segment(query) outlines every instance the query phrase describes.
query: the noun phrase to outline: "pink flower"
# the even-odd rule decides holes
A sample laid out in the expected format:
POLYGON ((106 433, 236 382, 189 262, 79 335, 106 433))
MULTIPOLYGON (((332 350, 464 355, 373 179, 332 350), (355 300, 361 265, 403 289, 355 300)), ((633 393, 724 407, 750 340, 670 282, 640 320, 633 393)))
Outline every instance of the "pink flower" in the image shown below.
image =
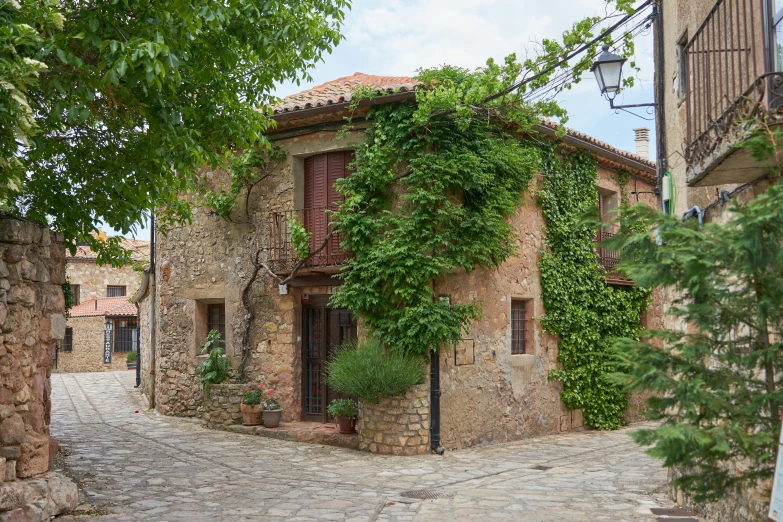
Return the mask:
POLYGON ((263 384, 259 384, 258 387, 259 390, 263 389, 263 384))
POLYGON ((273 395, 273 392, 269 391, 267 395, 270 397, 273 395))

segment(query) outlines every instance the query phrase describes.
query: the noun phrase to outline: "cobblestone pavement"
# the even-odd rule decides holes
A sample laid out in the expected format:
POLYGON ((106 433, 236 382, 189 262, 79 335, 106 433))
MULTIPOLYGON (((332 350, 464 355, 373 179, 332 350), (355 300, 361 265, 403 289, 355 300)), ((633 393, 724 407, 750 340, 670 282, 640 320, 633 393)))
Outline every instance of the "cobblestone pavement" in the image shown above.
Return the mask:
MULTIPOLYGON (((633 427, 614 432, 585 432, 449 452, 442 456, 394 457, 205 429, 195 422, 145 413, 134 387, 134 372, 52 375, 53 397, 52 432, 67 453, 66 466, 85 491, 85 503, 101 514, 89 520, 219 521, 276 520, 416 521, 507 520, 540 521, 656 520, 649 508, 673 506, 662 493, 666 474, 657 463, 643 453, 628 436, 633 427), (443 498, 419 500, 400 495, 411 490, 432 490, 443 498)), ((61 518, 72 522, 85 521, 88 517, 71 515, 61 518)))

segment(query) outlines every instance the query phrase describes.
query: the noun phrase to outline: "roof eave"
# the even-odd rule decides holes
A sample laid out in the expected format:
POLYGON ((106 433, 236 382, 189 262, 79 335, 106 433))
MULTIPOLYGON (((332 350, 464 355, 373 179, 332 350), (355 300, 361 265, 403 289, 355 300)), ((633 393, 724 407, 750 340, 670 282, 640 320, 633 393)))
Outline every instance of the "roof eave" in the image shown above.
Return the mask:
MULTIPOLYGON (((272 115, 272 119, 279 122, 309 118, 313 116, 343 111, 350 106, 352 102, 345 102, 332 104, 305 109, 293 110, 272 115)), ((357 105, 358 108, 409 100, 414 99, 416 95, 415 91, 406 91, 378 97, 374 98, 361 100, 357 105)))

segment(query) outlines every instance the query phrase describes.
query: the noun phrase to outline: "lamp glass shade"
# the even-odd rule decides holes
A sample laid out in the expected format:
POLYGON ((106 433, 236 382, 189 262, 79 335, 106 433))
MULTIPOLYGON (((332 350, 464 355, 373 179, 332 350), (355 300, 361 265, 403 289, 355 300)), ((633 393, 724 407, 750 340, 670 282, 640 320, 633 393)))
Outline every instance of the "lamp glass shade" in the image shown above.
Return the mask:
POLYGON ((610 52, 608 46, 604 46, 602 53, 590 69, 594 72, 601 94, 613 95, 619 90, 621 83, 622 69, 625 59, 615 54, 610 52))

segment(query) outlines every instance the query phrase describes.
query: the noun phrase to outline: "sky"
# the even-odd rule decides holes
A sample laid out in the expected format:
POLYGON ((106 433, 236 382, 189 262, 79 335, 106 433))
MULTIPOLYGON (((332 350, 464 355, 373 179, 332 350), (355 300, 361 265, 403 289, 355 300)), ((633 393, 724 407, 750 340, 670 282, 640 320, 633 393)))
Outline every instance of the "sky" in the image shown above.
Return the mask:
MULTIPOLYGON (((286 83, 278 86, 274 94, 280 97, 299 92, 318 84, 358 72, 377 75, 406 76, 414 75, 417 69, 447 64, 473 69, 482 66, 490 56, 500 62, 510 53, 516 53, 520 60, 535 50, 534 42, 547 38, 557 38, 575 22, 585 17, 605 14, 605 0, 353 0, 351 10, 347 13, 343 30, 345 39, 310 72, 314 81, 300 84, 286 83)), ((615 113, 601 96, 592 74, 586 74, 582 82, 557 97, 570 114, 568 126, 593 136, 623 150, 634 151, 634 127, 650 127, 650 150, 655 151, 653 123, 623 112, 615 113)), ((649 103, 653 101, 653 37, 650 33, 636 37, 636 62, 642 69, 635 87, 618 96, 617 104, 649 103)), ((135 236, 140 239, 150 239, 148 231, 143 229, 135 236)), ((649 118, 644 109, 635 112, 649 118)))

